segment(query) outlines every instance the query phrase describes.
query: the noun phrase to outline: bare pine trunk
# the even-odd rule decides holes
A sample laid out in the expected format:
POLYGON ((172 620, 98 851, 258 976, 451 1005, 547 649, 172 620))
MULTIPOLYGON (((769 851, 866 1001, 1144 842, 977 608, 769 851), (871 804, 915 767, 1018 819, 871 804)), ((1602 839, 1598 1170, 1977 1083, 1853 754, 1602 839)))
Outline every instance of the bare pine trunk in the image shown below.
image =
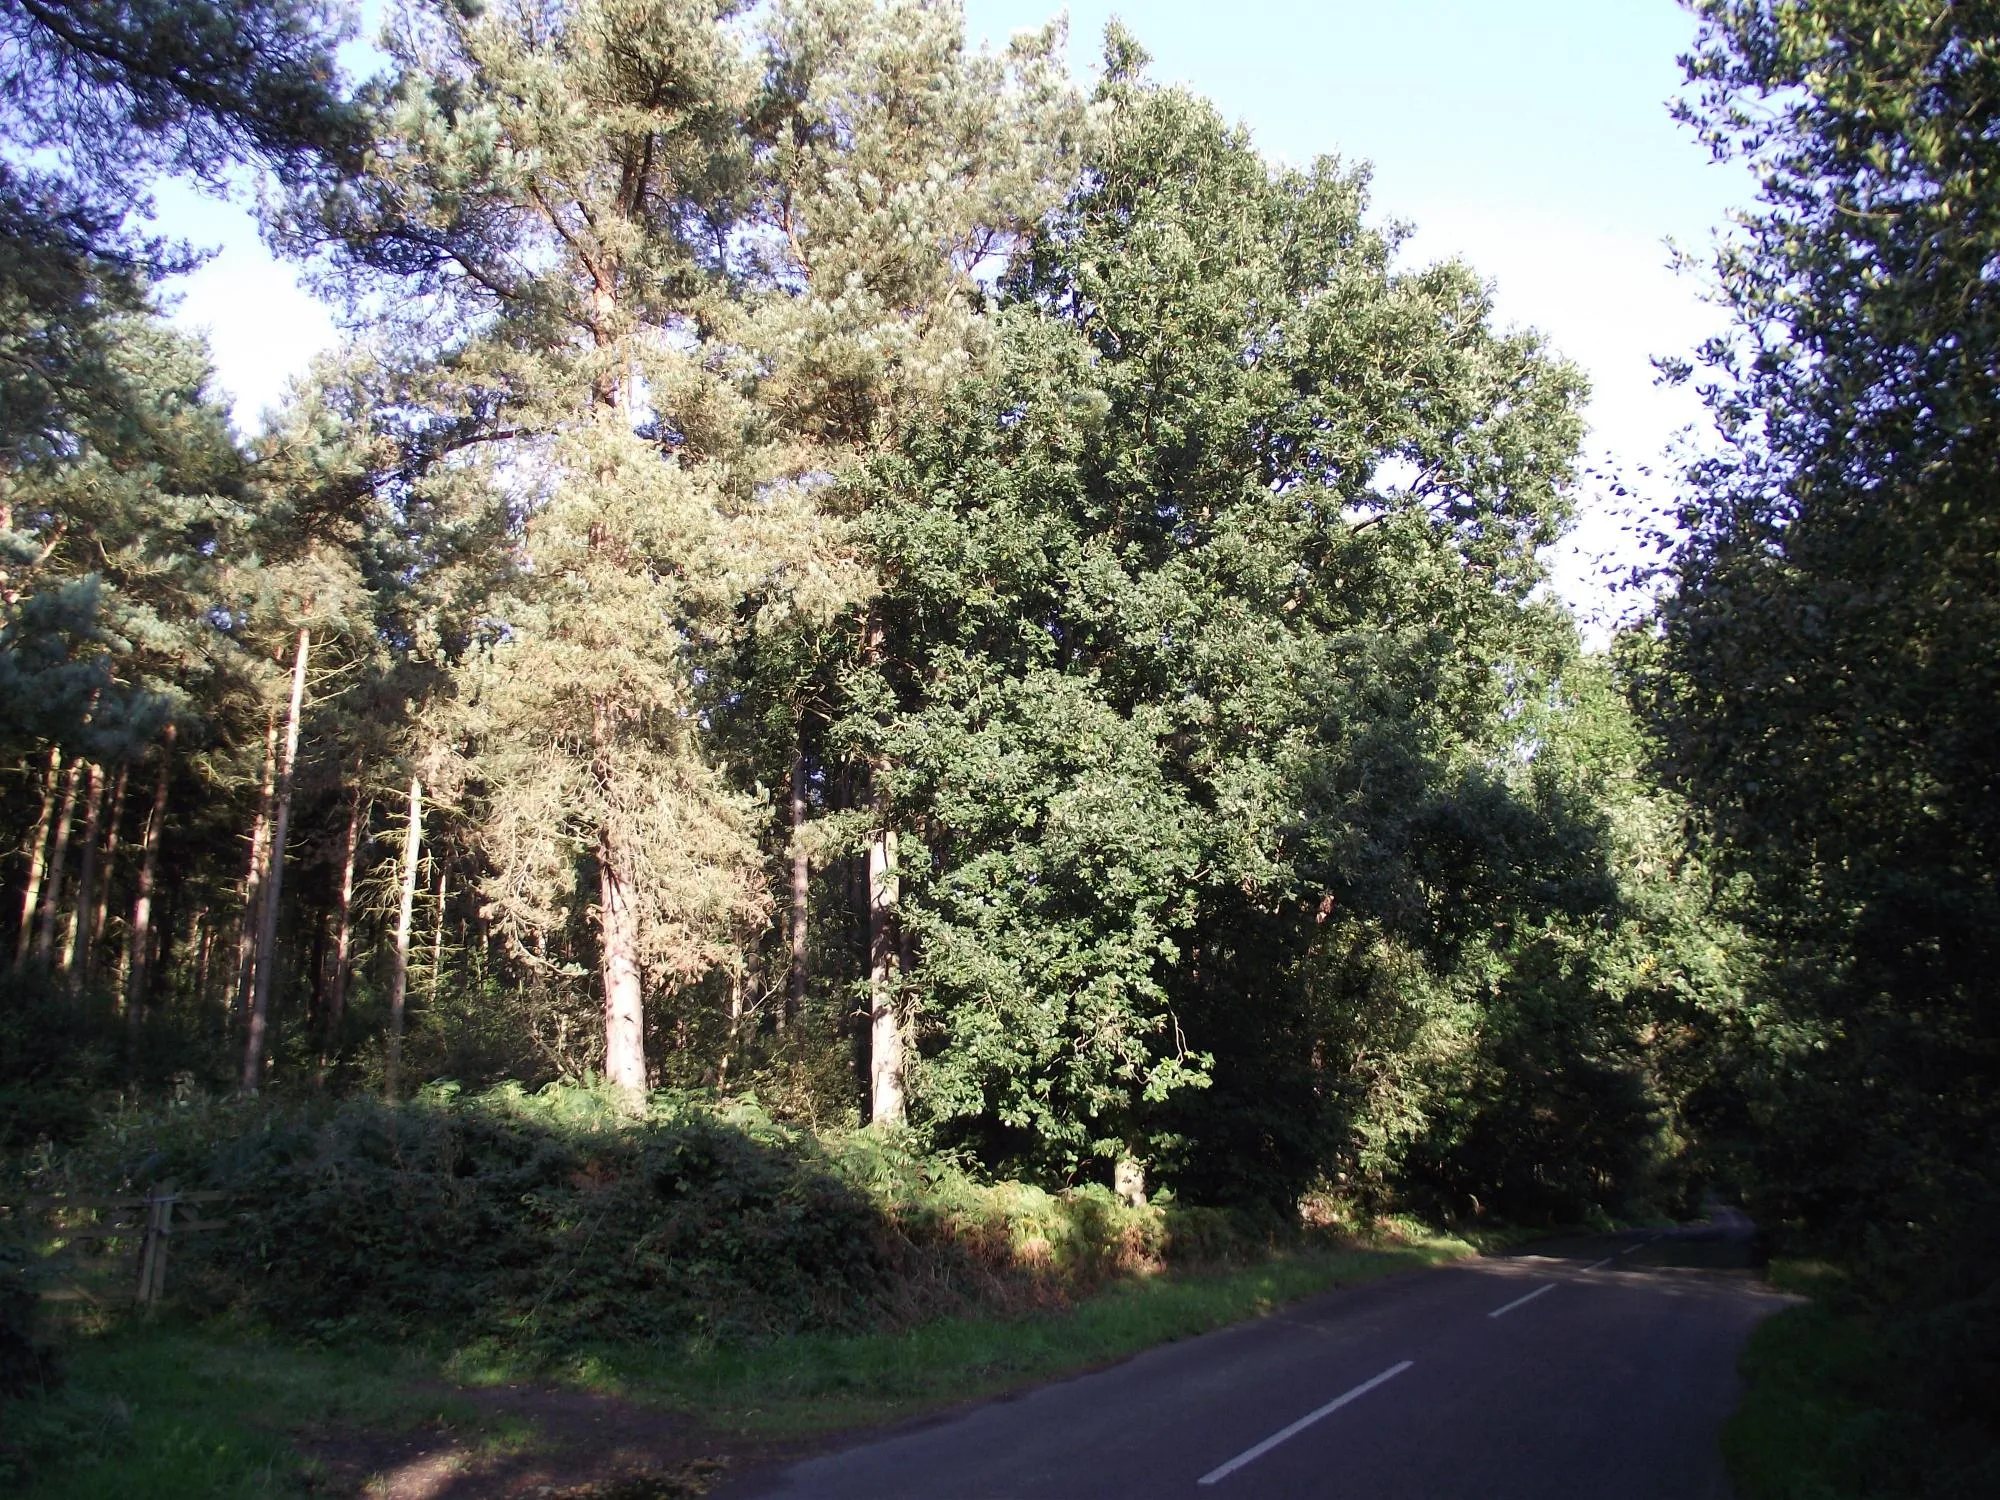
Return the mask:
POLYGON ((401 1055, 408 976, 408 959, 421 845, 422 797, 420 778, 413 773, 410 783, 408 815, 404 845, 401 893, 390 990, 390 1015, 385 1084, 388 1097, 394 1101, 400 1088, 401 1055))
POLYGON ((307 1017, 308 1029, 324 1027, 328 923, 327 914, 322 910, 316 914, 308 968, 309 990, 307 1017))
POLYGON ((746 976, 740 956, 732 966, 728 1011, 728 1025, 724 1048, 718 1064, 716 1088, 718 1094, 727 1095, 729 1070, 740 1045, 740 1038, 746 1011, 746 976))
POLYGON ((895 913, 898 900, 897 835, 893 830, 881 829, 870 839, 869 868, 870 1122, 885 1125, 901 1124, 905 1113, 904 1078, 904 1040, 899 1016, 900 972, 895 934, 895 913))
POLYGON ((34 957, 45 964, 53 956, 55 927, 60 906, 81 762, 73 760, 67 770, 50 856, 48 875, 42 890, 34 949, 34 957))
POLYGON ((113 788, 109 810, 105 819, 103 863, 98 876, 83 977, 87 980, 95 968, 100 947, 107 926, 110 894, 116 876, 116 863, 120 848, 124 804, 127 788, 129 763, 121 762, 113 788))
POLYGON ((808 956, 810 864, 803 840, 807 809, 805 756, 801 750, 794 756, 790 786, 791 840, 790 969, 787 1001, 779 1010, 777 1019, 779 1031, 802 1014, 808 987, 808 956))
POLYGON ((157 927, 157 938, 151 966, 156 974, 171 973, 178 918, 178 899, 181 890, 177 885, 168 888, 164 903, 163 918, 157 927))
MULTIPOLYGON (((633 865, 608 817, 599 829, 597 855, 600 882, 599 929, 606 1049, 605 1078, 635 1102, 644 1098, 647 1085, 644 1040, 643 988, 639 963, 638 916, 632 901, 633 865)), ((592 294, 593 336, 600 350, 614 344, 620 320, 613 280, 601 278, 592 294)), ((629 370, 614 371, 608 366, 593 395, 597 404, 615 412, 617 422, 630 427, 632 387, 629 370)), ((609 710, 601 700, 593 708, 593 738, 601 756, 612 732, 609 710)), ((601 785, 608 783, 609 775, 601 759, 593 769, 601 785)), ((593 548, 604 544, 593 534, 593 548)))
POLYGON ((214 924, 206 921, 207 911, 205 907, 196 917, 195 926, 198 939, 195 981, 195 992, 198 1003, 207 1002, 210 964, 215 935, 214 924))
POLYGON ((267 852, 268 877, 261 895, 254 979, 242 1084, 246 1092, 257 1090, 264 1065, 270 994, 277 961, 275 933, 281 898, 291 799, 310 650, 310 628, 301 628, 297 640, 282 764, 279 771, 272 834, 267 852))
MULTIPOLYGON (((888 826, 889 808, 878 783, 870 776, 869 793, 875 831, 869 840, 866 902, 869 973, 869 1091, 871 1124, 900 1125, 905 1118, 904 1041, 899 1012, 901 980, 895 915, 900 893, 896 833, 888 826)), ((879 665, 883 654, 883 630, 878 612, 870 610, 864 644, 864 657, 870 665, 879 665)))
POLYGON ((330 1040, 337 1038, 344 1011, 345 996, 352 941, 352 905, 364 802, 364 794, 360 767, 357 763, 356 780, 345 836, 334 954, 328 1001, 326 1034, 330 1040))
MULTIPOLYGON (((124 991, 128 1026, 136 1032, 146 999, 152 912, 160 846, 166 812, 172 753, 177 727, 169 722, 163 738, 151 807, 146 826, 132 918, 126 941, 127 969, 124 991)), ((201 948, 202 978, 205 982, 207 948, 205 942, 201 948)))
POLYGON ((434 1009, 439 1001, 442 972, 442 956, 447 896, 446 875, 442 859, 434 853, 434 861, 437 866, 434 924, 430 976, 430 1002, 434 1009))
POLYGON ((600 896, 600 938, 605 1015, 606 1080, 636 1100, 644 1096, 647 1085, 644 1039, 643 994, 638 957, 638 923, 632 904, 628 869, 612 835, 607 829, 599 848, 600 896))
POLYGON ((17 969, 25 965, 31 949, 36 908, 47 867, 47 848, 61 776, 62 754, 60 747, 51 746, 42 800, 29 849, 29 866, 16 945, 15 965, 17 969))
POLYGON ((251 836, 249 865, 245 875, 243 911, 238 933, 237 966, 231 1000, 233 1014, 248 1015, 266 848, 272 811, 277 750, 277 730, 275 713, 267 716, 267 734, 259 801, 251 836))
POLYGON ((85 964, 88 941, 89 916, 93 905, 103 807, 104 773, 101 766, 94 762, 90 764, 78 882, 70 911, 59 963, 60 970, 71 978, 72 984, 80 981, 85 964))

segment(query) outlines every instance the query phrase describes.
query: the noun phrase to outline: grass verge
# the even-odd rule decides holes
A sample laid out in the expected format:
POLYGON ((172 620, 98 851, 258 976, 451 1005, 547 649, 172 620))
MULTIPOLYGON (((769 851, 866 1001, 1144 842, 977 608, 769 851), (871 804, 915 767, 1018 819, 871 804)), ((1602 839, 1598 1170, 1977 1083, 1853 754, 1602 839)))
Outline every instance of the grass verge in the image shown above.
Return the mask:
POLYGON ((67 1349, 68 1383, 56 1398, 14 1404, 7 1415, 41 1425, 30 1437, 41 1458, 23 1500, 269 1496, 309 1493, 317 1474, 292 1440, 333 1431, 451 1430, 458 1445, 473 1453, 532 1451, 538 1436, 531 1426, 440 1391, 438 1382, 472 1388, 533 1378, 686 1413, 715 1434, 720 1444, 782 1440, 877 1424, 1103 1365, 1152 1347, 1263 1315, 1305 1296, 1459 1258, 1471 1248, 1455 1238, 1425 1236, 1372 1246, 1300 1250, 1247 1267, 1162 1274, 1115 1284, 1063 1311, 1013 1318, 949 1318, 882 1335, 797 1335, 746 1345, 611 1346, 549 1363, 482 1346, 435 1357, 368 1347, 334 1350, 299 1347, 241 1327, 173 1322, 115 1325, 73 1340, 67 1349))
POLYGON ((246 1330, 164 1321, 148 1324, 134 1320, 74 1340, 65 1348, 66 1381, 56 1395, 9 1406, 10 1444, 22 1444, 28 1464, 23 1500, 122 1500, 136 1495, 168 1500, 197 1496, 228 1500, 303 1492, 315 1476, 290 1439, 295 1434, 334 1427, 403 1432, 421 1426, 459 1427, 477 1449, 525 1442, 532 1434, 421 1385, 424 1363, 374 1348, 334 1352, 291 1348, 246 1330))
MULTIPOLYGON (((685 1410, 724 1432, 767 1438, 788 1438, 889 1421, 1117 1361, 1150 1347, 1198 1335, 1262 1315, 1313 1294, 1463 1257, 1471 1248, 1456 1238, 1425 1236, 1386 1244, 1295 1251, 1243 1268, 1168 1273, 1119 1282, 1063 1311, 1009 1318, 975 1317, 941 1319, 905 1331, 878 1335, 802 1335, 751 1345, 620 1347, 591 1351, 559 1374, 588 1388, 685 1410)), ((506 1361, 487 1362, 472 1351, 454 1362, 453 1374, 467 1382, 517 1377, 506 1361)))
POLYGON ((1940 1420, 1935 1402, 1922 1399, 1926 1365, 1935 1366, 1936 1344, 1844 1295, 1839 1271, 1822 1263, 1777 1260, 1770 1271, 1774 1284, 1815 1299, 1771 1317, 1757 1327, 1740 1362, 1746 1393, 1725 1429, 1723 1444, 1739 1500, 1987 1500, 2000 1493, 2000 1443, 1976 1424, 1940 1420))

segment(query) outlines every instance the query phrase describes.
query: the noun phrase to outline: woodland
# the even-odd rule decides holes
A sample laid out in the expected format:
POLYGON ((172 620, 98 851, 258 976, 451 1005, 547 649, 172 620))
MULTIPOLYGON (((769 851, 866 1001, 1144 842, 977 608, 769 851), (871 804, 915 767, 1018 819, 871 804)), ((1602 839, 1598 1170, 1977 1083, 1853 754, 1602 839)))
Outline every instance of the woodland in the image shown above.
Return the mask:
MULTIPOLYGON (((1701 0, 1680 110, 1693 149, 1748 163, 1761 191, 1705 265, 1731 331, 1661 370, 1700 387, 1715 426, 1630 585, 1647 608, 1606 650, 1587 649, 1542 560, 1583 502, 1584 376, 1535 334, 1501 326, 1476 266, 1414 263, 1358 162, 1277 166, 1201 97, 1151 81, 1138 35, 1111 27, 1090 83, 1073 83, 1062 24, 978 51, 951 0, 415 0, 393 13, 370 77, 339 64, 355 19, 333 0, 0 0, 0 1148, 24 1191, 196 1181, 238 1192, 255 1235, 214 1236, 189 1292, 309 1333, 476 1329, 495 1339, 640 1341, 918 1319, 996 1295, 1024 1241, 1078 1266, 1142 1229, 1151 1253, 1236 1254, 1314 1222, 1567 1225, 1744 1202, 1779 1251, 1818 1258, 1834 1307, 1922 1377, 1884 1417, 1943 1493, 1987 1462, 2000 1413, 2000 993, 2000 575, 2000 6, 1972 0, 1701 0), (255 198, 267 240, 341 308, 347 337, 253 433, 232 426, 201 346, 161 310, 201 248, 149 236, 145 192, 164 173, 255 198), (559 1295, 537 1268, 572 1255, 559 1295)), ((53 1370, 30 1327, 35 1254, 1 1242, 7 1358, 53 1370)))

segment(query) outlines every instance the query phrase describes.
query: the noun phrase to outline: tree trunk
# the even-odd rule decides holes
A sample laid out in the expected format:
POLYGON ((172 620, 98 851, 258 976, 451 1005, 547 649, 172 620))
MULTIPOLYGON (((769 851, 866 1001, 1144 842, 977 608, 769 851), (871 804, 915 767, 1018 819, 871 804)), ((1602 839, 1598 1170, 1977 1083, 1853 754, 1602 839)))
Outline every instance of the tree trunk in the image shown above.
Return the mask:
MULTIPOLYGON (((639 960, 638 916, 632 902, 633 866, 608 816, 598 829, 600 961, 604 1006, 606 1079, 636 1103, 644 1098, 647 1086, 644 1038, 643 990, 639 960)), ((615 342, 621 320, 614 289, 615 279, 608 266, 592 293, 592 335, 599 350, 606 350, 615 342)), ((631 419, 632 371, 607 363, 592 393, 596 404, 615 413, 615 420, 629 430, 631 419)), ((611 779, 603 758, 613 731, 610 712, 602 700, 593 705, 593 739, 599 758, 592 770, 602 786, 611 779)), ((591 546, 600 549, 605 542, 593 531, 591 546)))
POLYGON ((267 734, 259 801, 251 835, 250 860, 245 876, 243 912, 238 934, 237 966, 231 998, 232 1014, 247 1016, 249 1009, 265 854, 271 820, 277 752, 277 729, 275 713, 267 714, 267 734))
POLYGON ((1129 1207, 1142 1208, 1148 1203, 1145 1164, 1139 1159, 1130 1155, 1118 1158, 1114 1165, 1114 1191, 1117 1197, 1129 1207))
POLYGON ((289 815, 310 650, 310 629, 302 627, 298 634, 282 763, 279 770, 271 839, 267 851, 268 875, 261 893, 254 981, 242 1084, 244 1090, 254 1092, 260 1084, 264 1064, 270 993, 277 960, 276 929, 282 891, 289 815))
POLYGON ((334 955, 327 1007, 326 1035, 330 1044, 337 1041, 344 1010, 346 988, 351 949, 353 896, 364 801, 361 767, 357 761, 356 780, 344 842, 334 955))
POLYGON ((33 954, 36 960, 45 964, 53 958, 56 923, 61 905, 68 852, 82 761, 72 760, 65 773, 63 790, 52 840, 47 875, 41 892, 33 954))
POLYGON ((107 925, 110 893, 114 882, 130 762, 121 762, 113 787, 109 809, 105 820, 102 864, 97 874, 88 935, 79 969, 79 980, 87 984, 95 970, 102 941, 107 925))
MULTIPOLYGON (((176 724, 168 723, 163 737, 152 802, 147 821, 132 918, 127 938, 127 970, 124 994, 129 1028, 137 1032, 147 993, 152 911, 160 847, 167 804, 172 752, 177 732, 176 724)), ((204 982, 207 948, 200 948, 204 982)))
POLYGON ((413 772, 410 783, 408 813, 404 846, 400 904, 395 940, 390 993, 390 1017, 385 1080, 387 1097, 393 1101, 400 1090, 401 1055, 408 976, 408 958, 421 844, 422 796, 420 777, 413 772))
MULTIPOLYGON (((867 783, 874 830, 869 843, 866 902, 869 979, 869 1091, 871 1124, 900 1125, 904 1119, 904 1041, 899 1013, 901 978, 896 931, 896 909, 899 898, 899 873, 896 832, 889 827, 889 808, 878 779, 871 774, 867 783)), ((879 611, 871 607, 865 629, 863 658, 869 666, 879 666, 883 657, 884 633, 879 611)))
POLYGON ((805 756, 802 750, 795 752, 790 778, 791 852, 790 952, 791 960, 787 998, 777 1015, 778 1029, 782 1032, 788 1022, 794 1022, 802 1015, 808 987, 808 960, 810 864, 803 840, 807 809, 805 756))
POLYGON ((307 1014, 307 1031, 324 1029, 328 927, 327 913, 321 909, 315 915, 311 948, 308 967, 309 987, 307 1014))
POLYGON ((60 746, 51 746, 43 796, 29 849, 29 865, 16 946, 15 969, 25 966, 32 946, 36 909, 47 867, 47 847, 61 778, 62 754, 60 746))
POLYGON ((215 937, 215 924, 207 921, 207 908, 196 913, 195 932, 198 939, 195 982, 195 995, 198 1004, 205 1004, 208 998, 209 972, 215 937))
POLYGON ((717 1067, 716 1090, 719 1095, 727 1095, 729 1070, 739 1048, 742 1028, 746 1012, 746 977, 740 951, 731 968, 727 1017, 728 1023, 724 1047, 717 1067))
POLYGON ((629 873, 613 836, 608 828, 601 837, 599 852, 601 969, 604 1000, 607 1080, 635 1100, 642 1099, 647 1089, 642 985, 638 957, 638 924, 631 900, 629 873))
POLYGON ((896 832, 879 828, 869 844, 869 958, 870 1034, 869 1067, 871 1124, 898 1125, 904 1120, 904 1041, 900 1019, 900 972, 895 935, 895 911, 899 895, 896 832))
POLYGON ((178 919, 178 903, 183 890, 178 882, 167 887, 163 905, 162 920, 158 923, 155 950, 150 967, 155 974, 171 974, 178 919))
POLYGON ((99 847, 105 778, 102 766, 92 761, 90 766, 79 874, 58 966, 74 985, 81 982, 86 964, 89 933, 89 918, 94 905, 95 880, 99 858, 99 847))
POLYGON ((433 859, 436 869, 435 911, 430 976, 430 999, 433 1010, 438 1005, 441 985, 443 940, 447 899, 446 874, 443 861, 434 848, 433 859))

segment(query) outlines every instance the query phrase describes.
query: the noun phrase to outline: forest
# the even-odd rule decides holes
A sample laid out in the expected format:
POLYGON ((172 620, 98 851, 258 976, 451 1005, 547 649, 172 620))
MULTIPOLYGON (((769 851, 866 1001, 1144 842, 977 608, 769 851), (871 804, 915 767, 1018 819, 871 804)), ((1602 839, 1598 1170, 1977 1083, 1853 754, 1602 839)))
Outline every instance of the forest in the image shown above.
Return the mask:
MULTIPOLYGON (((1661 370, 1700 389, 1714 426, 1629 585, 1645 610, 1599 650, 1548 586, 1547 551, 1586 501, 1584 375, 1535 334, 1501 325, 1477 266, 1415 263, 1362 162, 1274 163, 1204 98, 1151 80, 1140 31, 1113 26, 1078 84, 1063 23, 980 50, 951 0, 422 0, 392 12, 372 75, 342 67, 356 18, 331 0, 0 0, 0 1150, 23 1193, 199 1180, 242 1194, 258 1234, 206 1243, 212 1299, 312 1333, 478 1327, 499 1341, 747 1335, 918 1318, 1001 1295, 960 1219, 1031 1202, 1042 1249, 1129 1231, 1238 1250, 1313 1222, 1563 1227, 1745 1204, 1779 1254, 1809 1257, 1894 1358, 1925 1365, 1890 1425, 1935 1471, 1852 1494, 1982 1493, 2000 1426, 2000 890, 2000 497, 2000 6, 1944 0, 1698 0, 1682 116, 1690 146, 1751 167, 1759 196, 1709 258, 1730 331, 1661 370), (346 337, 253 432, 232 425, 201 342, 164 315, 173 280, 204 252, 149 233, 145 194, 164 174, 255 197, 265 236, 341 308, 346 337), (590 1269, 555 1296, 521 1268, 569 1246, 590 1269), (532 1180, 533 1222, 466 1237, 532 1180), (648 1208, 662 1172, 704 1208, 648 1208), (598 1232, 634 1254, 586 1261, 598 1232)), ((0 1354, 33 1367, 34 1253, 0 1236, 0 1354)))

